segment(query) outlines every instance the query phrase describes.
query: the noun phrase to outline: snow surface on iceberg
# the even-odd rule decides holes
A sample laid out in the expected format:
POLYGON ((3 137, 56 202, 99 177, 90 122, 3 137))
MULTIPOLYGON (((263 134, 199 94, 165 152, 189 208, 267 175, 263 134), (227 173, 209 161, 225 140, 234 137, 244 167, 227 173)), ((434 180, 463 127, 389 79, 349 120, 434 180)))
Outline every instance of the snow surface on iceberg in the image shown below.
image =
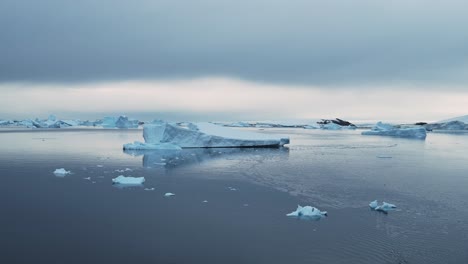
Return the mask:
POLYGON ((407 138, 426 139, 426 129, 423 127, 414 127, 402 128, 380 122, 378 122, 370 131, 364 131, 360 134, 365 135, 376 135, 385 136, 402 137, 407 138))
POLYGON ((314 207, 310 206, 306 206, 302 207, 303 206, 298 205, 297 210, 290 213, 286 215, 290 217, 295 217, 305 219, 317 219, 317 220, 328 215, 326 211, 321 211, 318 209, 314 207))
POLYGON ((209 123, 189 123, 185 126, 163 122, 156 122, 158 123, 145 124, 143 134, 146 144, 157 144, 168 143, 180 146, 182 148, 206 148, 241 147, 279 147, 289 143, 289 138, 279 138, 268 135, 247 131, 236 130, 234 129, 209 123))
POLYGON ((113 179, 112 180, 113 184, 130 185, 140 185, 144 183, 145 182, 145 178, 143 177, 130 177, 132 176, 126 177, 122 175, 121 175, 113 179))

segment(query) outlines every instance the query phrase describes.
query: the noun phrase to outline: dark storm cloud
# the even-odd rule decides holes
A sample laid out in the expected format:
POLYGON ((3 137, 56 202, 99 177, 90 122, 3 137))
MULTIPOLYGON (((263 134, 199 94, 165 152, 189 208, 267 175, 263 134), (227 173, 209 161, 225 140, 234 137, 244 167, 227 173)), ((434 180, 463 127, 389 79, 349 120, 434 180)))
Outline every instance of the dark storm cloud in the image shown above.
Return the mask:
POLYGON ((107 0, 1 0, 0 5, 0 82, 80 82, 137 79, 156 79, 189 78, 207 76, 228 76, 259 81, 317 85, 363 84, 382 83, 397 81, 428 84, 445 82, 459 87, 468 81, 468 15, 468 1, 378 0, 356 0, 352 1, 326 0, 281 1, 267 0, 193 0, 189 1, 173 0, 164 1, 146 0, 135 1, 107 0))

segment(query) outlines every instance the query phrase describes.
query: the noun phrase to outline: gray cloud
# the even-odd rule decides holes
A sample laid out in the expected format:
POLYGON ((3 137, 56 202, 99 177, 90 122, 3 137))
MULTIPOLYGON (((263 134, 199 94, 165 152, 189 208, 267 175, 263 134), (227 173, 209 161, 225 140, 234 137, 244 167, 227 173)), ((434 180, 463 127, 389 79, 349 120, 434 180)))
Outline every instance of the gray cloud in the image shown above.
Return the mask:
POLYGON ((212 76, 229 76, 258 81, 316 85, 367 84, 397 82, 407 82, 423 84, 448 84, 460 87, 468 81, 468 15, 468 2, 452 0, 447 1, 399 0, 388 1, 372 0, 338 1, 299 0, 295 1, 253 0, 208 0, 190 1, 172 0, 164 1, 80 0, 2 0, 0 4, 0 82, 84 82, 135 79, 167 79, 212 76))

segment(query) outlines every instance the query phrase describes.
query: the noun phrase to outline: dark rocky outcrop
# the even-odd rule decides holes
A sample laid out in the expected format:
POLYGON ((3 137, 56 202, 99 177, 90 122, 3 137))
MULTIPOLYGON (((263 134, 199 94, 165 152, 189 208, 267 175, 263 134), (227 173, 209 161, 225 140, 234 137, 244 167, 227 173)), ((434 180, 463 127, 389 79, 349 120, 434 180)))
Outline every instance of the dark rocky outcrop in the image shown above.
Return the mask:
POLYGON ((337 118, 335 120, 323 119, 321 119, 323 120, 316 123, 323 125, 324 125, 332 123, 342 126, 346 126, 355 127, 357 126, 351 123, 352 122, 347 121, 337 118))

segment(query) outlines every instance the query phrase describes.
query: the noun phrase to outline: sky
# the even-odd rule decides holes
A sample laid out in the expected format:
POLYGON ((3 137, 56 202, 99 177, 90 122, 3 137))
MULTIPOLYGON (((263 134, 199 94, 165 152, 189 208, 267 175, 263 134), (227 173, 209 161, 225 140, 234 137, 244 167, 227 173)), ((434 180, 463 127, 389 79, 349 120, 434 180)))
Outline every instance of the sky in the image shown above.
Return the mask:
POLYGON ((259 120, 323 118, 339 117, 354 120, 387 120, 432 121, 468 114, 468 2, 460 0, 394 0, 390 1, 370 0, 193 0, 189 1, 173 0, 164 1, 154 0, 1 0, 0 8, 0 119, 44 117, 51 113, 64 118, 98 118, 104 115, 126 114, 135 118, 181 120, 259 120))

